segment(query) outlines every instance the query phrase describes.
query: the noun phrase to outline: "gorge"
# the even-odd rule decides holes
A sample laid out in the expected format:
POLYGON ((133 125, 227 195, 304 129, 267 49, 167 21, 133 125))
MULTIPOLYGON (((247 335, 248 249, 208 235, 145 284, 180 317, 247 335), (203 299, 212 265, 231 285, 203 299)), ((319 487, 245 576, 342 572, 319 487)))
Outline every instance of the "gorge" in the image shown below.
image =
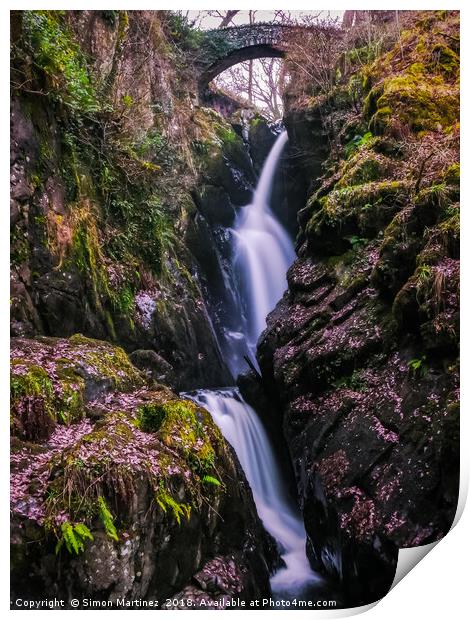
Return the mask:
POLYGON ((442 538, 451 526, 458 497, 459 231, 459 17, 457 11, 440 11, 372 12, 349 28, 284 28, 281 55, 285 70, 283 123, 271 123, 251 104, 218 91, 202 92, 201 70, 235 53, 231 31, 201 31, 172 11, 12 11, 11 170, 11 598, 39 599, 44 591, 67 600, 86 597, 115 604, 118 599, 158 601, 158 608, 230 607, 229 600, 293 599, 334 601, 337 607, 360 606, 380 599, 392 584, 399 547, 414 547, 442 538))

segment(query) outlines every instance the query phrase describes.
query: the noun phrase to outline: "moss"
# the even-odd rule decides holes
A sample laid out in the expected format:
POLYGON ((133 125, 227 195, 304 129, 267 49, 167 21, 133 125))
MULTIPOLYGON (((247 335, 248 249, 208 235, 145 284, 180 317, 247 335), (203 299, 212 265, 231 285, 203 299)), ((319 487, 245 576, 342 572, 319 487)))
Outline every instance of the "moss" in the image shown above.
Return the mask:
POLYGON ((12 360, 12 372, 10 382, 10 409, 12 434, 27 440, 45 440, 51 433, 56 423, 55 403, 53 385, 47 373, 42 367, 32 364, 26 364, 21 360, 12 360))
MULTIPOLYGON (((125 507, 129 502, 129 498, 135 495, 135 485, 144 479, 151 489, 150 500, 154 499, 163 512, 168 512, 179 524, 183 518, 189 519, 192 506, 197 506, 203 489, 202 483, 197 474, 188 476, 189 450, 178 445, 176 435, 188 438, 184 430, 172 434, 171 441, 166 433, 164 443, 156 435, 155 440, 150 437, 143 439, 141 432, 128 413, 115 411, 106 416, 91 432, 83 436, 71 449, 56 457, 51 464, 56 476, 48 483, 46 506, 47 523, 55 532, 64 514, 72 522, 82 522, 90 526, 99 518, 108 536, 114 540, 118 538, 117 527, 126 521, 126 509, 119 512, 119 525, 109 510, 110 498, 119 498, 125 507), (188 501, 181 502, 181 493, 188 501)), ((204 454, 205 443, 192 445, 191 450, 199 455, 204 454)), ((170 409, 175 413, 175 403, 170 401, 170 409)), ((178 423, 174 419, 172 426, 178 423)))
POLYGON ((437 213, 445 211, 446 208, 450 206, 456 197, 455 188, 449 186, 444 183, 435 183, 430 186, 421 190, 414 199, 417 208, 422 209, 435 210, 437 213))
POLYGON ((80 348, 76 351, 79 355, 88 366, 88 371, 100 379, 111 378, 116 389, 126 390, 144 385, 144 380, 140 373, 131 363, 127 355, 123 349, 117 346, 110 345, 102 341, 91 339, 80 334, 76 334, 70 337, 69 342, 73 345, 80 348))
POLYGON ((460 185, 460 163, 452 163, 443 174, 443 179, 445 183, 452 185, 460 185))
POLYGON ((54 368, 46 369, 39 365, 32 364, 22 359, 12 359, 11 388, 11 405, 13 428, 13 432, 23 437, 30 438, 45 438, 52 430, 56 422, 68 425, 79 420, 84 417, 84 396, 85 384, 84 379, 67 366, 68 361, 63 361, 54 368))
POLYGON ((313 215, 306 230, 312 230, 322 221, 332 222, 339 221, 343 218, 349 217, 354 213, 359 214, 369 211, 372 206, 378 207, 393 203, 398 204, 405 200, 408 192, 408 183, 403 181, 385 181, 381 182, 370 182, 364 184, 335 189, 319 200, 321 210, 313 215))
POLYGON ((48 374, 42 367, 32 364, 28 364, 24 360, 18 359, 13 359, 12 364, 13 368, 27 365, 27 370, 25 374, 13 374, 11 381, 11 396, 13 401, 23 396, 42 396, 47 399, 53 398, 53 386, 48 374))
POLYGON ((29 259, 31 252, 30 246, 26 234, 17 226, 15 226, 10 233, 10 256, 11 264, 18 266, 24 263, 29 259))
POLYGON ((438 72, 442 72, 450 77, 454 77, 458 76, 460 65, 460 60, 458 55, 449 47, 441 42, 438 42, 432 49, 431 54, 432 58, 431 65, 434 70, 438 72))
POLYGON ((141 406, 138 411, 138 421, 143 431, 150 432, 157 432, 165 444, 182 452, 193 470, 199 474, 209 473, 214 468, 216 455, 213 444, 219 444, 222 440, 220 432, 214 424, 211 417, 205 410, 200 408, 191 401, 176 400, 158 404, 149 404, 141 406))
POLYGON ((459 117, 459 99, 457 91, 452 91, 440 76, 431 76, 426 74, 423 64, 415 63, 404 73, 386 77, 381 86, 370 93, 365 103, 364 110, 365 117, 370 118, 370 129, 377 133, 383 133, 391 124, 392 118, 396 118, 402 123, 409 126, 413 131, 434 130, 445 129, 457 122, 459 117))
POLYGON ((389 162, 385 157, 367 149, 361 149, 361 151, 348 160, 342 170, 342 177, 336 187, 340 188, 343 187, 358 185, 385 178, 390 168, 389 162))
POLYGON ((141 429, 146 432, 157 432, 160 428, 165 418, 166 414, 165 408, 163 405, 154 403, 146 403, 138 408, 137 415, 138 422, 141 429))
POLYGON ((48 89, 53 98, 65 104, 72 110, 87 113, 95 112, 99 109, 98 100, 88 74, 85 58, 79 46, 74 42, 73 37, 65 21, 64 12, 60 11, 24 11, 23 16, 23 22, 24 34, 30 53, 34 58, 34 68, 43 72, 48 82, 48 89))

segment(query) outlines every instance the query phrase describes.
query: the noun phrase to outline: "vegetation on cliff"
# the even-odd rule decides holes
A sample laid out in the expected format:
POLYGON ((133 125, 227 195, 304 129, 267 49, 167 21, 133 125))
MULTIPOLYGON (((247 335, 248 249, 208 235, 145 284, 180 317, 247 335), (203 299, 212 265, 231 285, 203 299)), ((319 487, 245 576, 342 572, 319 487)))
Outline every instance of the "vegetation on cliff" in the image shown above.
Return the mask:
POLYGON ((12 81, 13 103, 13 205, 12 257, 13 265, 12 316, 14 335, 52 334, 68 336, 76 332, 117 342, 128 349, 157 349, 168 359, 176 348, 181 354, 171 360, 186 387, 228 383, 230 378, 218 351, 202 290, 206 285, 196 248, 205 242, 196 223, 200 200, 198 188, 202 183, 215 188, 229 205, 247 203, 255 176, 241 139, 217 112, 193 105, 194 79, 189 58, 185 59, 170 12, 99 12, 26 11, 13 13, 12 81))
POLYGON ((287 122, 307 176, 325 138, 330 142, 320 178, 308 177, 309 199, 299 214, 298 260, 288 273, 289 291, 271 318, 258 350, 263 376, 283 405, 285 433, 299 484, 313 564, 341 579, 347 596, 356 601, 368 602, 371 589, 387 591, 394 574, 397 548, 423 544, 443 537, 452 524, 458 496, 459 170, 459 17, 457 11, 407 13, 399 31, 394 24, 353 31, 345 49, 339 46, 326 80, 301 80, 303 72, 296 68, 289 87, 287 122), (296 126, 300 118, 312 140, 299 139, 296 126))

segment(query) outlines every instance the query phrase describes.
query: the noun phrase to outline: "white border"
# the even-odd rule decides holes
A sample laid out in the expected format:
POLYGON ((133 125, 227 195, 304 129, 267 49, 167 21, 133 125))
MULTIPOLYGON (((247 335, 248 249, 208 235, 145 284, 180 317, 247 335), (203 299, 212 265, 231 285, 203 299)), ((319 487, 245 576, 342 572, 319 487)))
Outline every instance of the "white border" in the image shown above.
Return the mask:
MULTIPOLYGON (((432 554, 423 561, 419 571, 413 571, 413 576, 399 583, 379 604, 349 610, 323 611, 283 611, 283 617, 298 617, 313 613, 314 617, 345 617, 369 610, 368 618, 395 618, 404 614, 409 617, 441 618, 443 613, 454 618, 461 618, 467 610, 467 582, 469 555, 470 519, 468 509, 457 528, 453 529, 438 546, 439 551, 432 554)), ((9 3, 0 9, 2 13, 0 42, 1 48, 2 72, 0 76, 3 95, 0 101, 2 116, 1 128, 3 197, 0 213, 0 230, 4 238, 0 244, 0 270, 2 297, 0 303, 0 315, 2 322, 0 358, 0 382, 4 403, 8 400, 9 303, 6 292, 9 287, 9 255, 7 238, 9 227, 7 211, 9 200, 9 98, 8 94, 9 74, 9 9, 126 9, 175 10, 175 4, 143 1, 132 7, 129 1, 104 2, 99 0, 92 2, 57 2, 32 0, 28 2, 9 3)), ((45 614, 49 611, 26 612, 9 610, 9 560, 8 485, 9 450, 6 411, 3 411, 0 439, 2 464, 1 504, 4 508, 0 514, 1 571, 0 576, 0 608, 19 617, 26 613, 45 614)), ((430 1, 394 2, 393 9, 460 9, 462 21, 462 109, 465 114, 468 109, 468 84, 466 79, 468 54, 468 11, 461 0, 451 3, 430 1)), ((465 418, 469 413, 467 393, 462 393, 461 468, 461 480, 459 508, 455 524, 462 514, 468 487, 469 456, 468 425, 465 418)), ((297 1, 292 9, 284 3, 271 3, 260 1, 254 6, 261 11, 279 8, 294 10, 313 10, 378 9, 376 2, 351 2, 338 1, 331 7, 297 1)), ((397 584, 435 544, 422 548, 400 551, 399 571, 393 585, 397 584)), ((465 174, 467 163, 467 140, 465 118, 462 124, 462 164, 464 171, 462 183, 462 224, 466 240, 469 204, 466 200, 468 194, 468 181, 465 174)), ((180 9, 203 10, 215 7, 222 9, 237 5, 241 9, 254 9, 251 1, 240 1, 233 3, 220 2, 185 2, 180 9)), ((467 385, 468 375, 466 361, 468 346, 468 331, 464 330, 462 336, 462 385, 467 385)), ((463 317, 468 309, 468 285, 464 274, 462 278, 462 303, 463 317)), ((470 242, 462 245, 462 272, 466 274, 470 242)), ((95 612, 101 617, 110 611, 76 611, 90 620, 95 612)), ((224 611, 232 617, 244 617, 244 611, 224 611)), ((267 616, 271 611, 254 611, 249 614, 267 616)), ((158 618, 164 618, 170 611, 158 611, 158 618)), ((389 3, 379 8, 392 8, 389 3)), ((74 611, 66 611, 61 614, 70 614, 74 611)), ((133 615, 139 611, 127 611, 133 615)), ((196 611, 187 612, 193 614, 201 613, 196 611)))

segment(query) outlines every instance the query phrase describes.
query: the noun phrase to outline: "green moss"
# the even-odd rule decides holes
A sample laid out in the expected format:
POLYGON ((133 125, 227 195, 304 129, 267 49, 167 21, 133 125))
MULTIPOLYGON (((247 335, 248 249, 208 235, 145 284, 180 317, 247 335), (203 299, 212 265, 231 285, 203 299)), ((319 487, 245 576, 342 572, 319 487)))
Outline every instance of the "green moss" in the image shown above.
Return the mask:
POLYGON ((15 401, 23 396, 41 396, 48 400, 53 397, 53 386, 48 374, 42 367, 32 364, 28 364, 21 359, 12 361, 12 366, 22 366, 27 364, 27 372, 24 374, 13 374, 11 378, 10 387, 12 400, 15 401))
POLYGON ((110 345, 102 341, 92 339, 79 334, 75 334, 69 338, 71 344, 80 348, 76 351, 79 355, 88 366, 88 371, 101 379, 107 378, 112 379, 113 383, 116 388, 124 391, 133 388, 141 387, 144 383, 144 380, 140 373, 131 363, 127 355, 123 349, 117 346, 110 345))
POLYGON ((370 211, 372 206, 381 207, 379 206, 394 203, 399 203, 405 199, 408 191, 408 183, 404 181, 385 181, 381 182, 370 182, 364 184, 335 189, 319 200, 321 209, 313 215, 308 225, 307 230, 311 230, 318 226, 319 223, 327 221, 331 223, 340 220, 344 217, 348 217, 355 213, 370 211))
POLYGON ((32 364, 22 359, 13 359, 12 364, 12 370, 10 386, 11 394, 11 406, 14 431, 21 434, 42 436, 52 428, 53 423, 57 422, 68 425, 83 418, 85 410, 84 405, 84 398, 85 384, 84 379, 68 366, 70 360, 62 360, 55 367, 47 370, 41 366, 32 364))
POLYGON ((29 243, 26 235, 17 225, 10 231, 10 257, 12 265, 19 266, 29 259, 31 252, 29 243))
POLYGON ((455 163, 450 165, 444 173, 443 178, 445 183, 452 185, 460 185, 460 163, 455 163))
POLYGON ((460 60, 458 55, 449 47, 441 42, 438 42, 432 49, 431 54, 432 58, 431 65, 434 70, 438 72, 442 72, 450 77, 454 77, 458 76, 460 65, 460 60))
POLYGON ((166 416, 166 410, 163 405, 155 403, 146 403, 138 408, 137 417, 138 422, 141 429, 146 432, 157 432, 160 428, 166 416))
POLYGON ((364 110, 365 117, 370 118, 370 129, 377 133, 383 133, 390 125, 393 118, 397 118, 400 122, 410 127, 413 131, 434 130, 445 129, 457 122, 459 117, 459 100, 458 93, 450 89, 441 76, 432 76, 424 74, 424 67, 418 63, 414 63, 405 73, 386 77, 381 86, 370 93, 365 103, 364 110))
POLYGON ((429 187, 423 189, 419 192, 414 201, 418 208, 425 209, 432 209, 443 212, 448 207, 451 205, 456 196, 454 187, 450 187, 444 183, 435 183, 429 187))
POLYGON ((141 406, 138 410, 138 421, 141 428, 147 432, 157 432, 165 444, 182 451, 190 466, 197 474, 209 473, 214 468, 216 456, 213 444, 222 442, 220 432, 214 424, 209 414, 191 401, 174 400, 163 403, 149 404, 141 406))
POLYGON ((386 176, 389 170, 389 163, 386 158, 372 151, 360 149, 361 151, 348 160, 344 166, 342 172, 342 177, 336 187, 340 188, 343 187, 358 185, 382 179, 386 176))
POLYGON ((240 137, 236 133, 231 126, 225 126, 219 125, 221 126, 216 126, 216 133, 217 135, 223 143, 232 143, 238 141, 240 137))
POLYGON ((125 285, 117 291, 116 295, 112 297, 114 307, 120 314, 128 316, 133 314, 135 307, 135 294, 133 289, 129 285, 125 285))

